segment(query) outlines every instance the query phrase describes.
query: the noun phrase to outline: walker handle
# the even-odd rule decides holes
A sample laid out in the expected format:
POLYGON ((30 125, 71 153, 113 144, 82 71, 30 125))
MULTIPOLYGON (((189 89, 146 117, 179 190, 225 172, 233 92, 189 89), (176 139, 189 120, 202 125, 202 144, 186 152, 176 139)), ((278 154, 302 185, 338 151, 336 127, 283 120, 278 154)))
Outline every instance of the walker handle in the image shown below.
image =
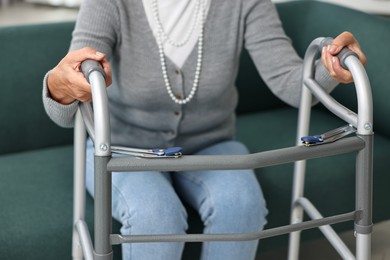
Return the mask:
POLYGON ((94 141, 95 147, 95 156, 111 156, 110 146, 111 148, 111 137, 110 120, 108 108, 108 101, 104 71, 100 63, 94 60, 89 59, 82 62, 80 68, 88 82, 91 84, 92 99, 93 110, 91 104, 92 103, 80 103, 80 110, 82 115, 88 132, 94 141))
MULTIPOLYGON (((345 69, 348 70, 347 65, 346 67, 345 60, 348 58, 346 57, 352 56, 350 55, 357 57, 359 60, 359 58, 358 54, 346 47, 344 47, 337 55, 338 59, 339 58, 341 66, 345 69)), ((321 41, 319 45, 320 51, 321 51, 323 47, 327 46, 332 44, 333 40, 334 39, 330 37, 326 37, 321 41)))
POLYGON ((89 76, 93 71, 97 71, 101 73, 105 79, 106 77, 106 75, 102 66, 101 63, 95 60, 89 59, 87 59, 81 63, 81 68, 80 68, 88 82, 89 82, 89 76))

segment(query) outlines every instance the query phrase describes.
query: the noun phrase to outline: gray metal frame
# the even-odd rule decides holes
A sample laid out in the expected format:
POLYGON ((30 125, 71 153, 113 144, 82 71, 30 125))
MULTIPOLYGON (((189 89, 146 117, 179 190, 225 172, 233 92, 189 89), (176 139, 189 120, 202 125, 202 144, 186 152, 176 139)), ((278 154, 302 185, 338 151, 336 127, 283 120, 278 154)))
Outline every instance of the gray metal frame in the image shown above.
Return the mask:
POLYGON ((289 260, 298 259, 300 234, 302 230, 319 227, 324 234, 344 259, 370 260, 371 251, 372 213, 372 151, 373 147, 372 114, 372 99, 370 85, 364 69, 356 55, 343 54, 343 62, 353 75, 358 98, 358 115, 343 106, 322 90, 313 79, 314 65, 317 53, 330 39, 318 38, 311 43, 307 50, 304 61, 304 83, 298 122, 298 137, 308 135, 312 94, 333 113, 357 128, 357 136, 340 139, 336 142, 310 147, 301 146, 298 141, 296 146, 239 156, 220 155, 212 156, 184 156, 178 159, 164 158, 156 160, 129 156, 111 158, 110 129, 105 80, 101 68, 92 62, 87 62, 82 68, 91 84, 93 97, 93 114, 91 107, 85 104, 81 105, 75 121, 74 194, 74 223, 72 253, 73 259, 102 260, 113 259, 112 245, 125 243, 158 242, 169 242, 234 241, 255 240, 290 233, 289 260), (127 236, 112 234, 111 195, 111 172, 136 171, 173 171, 229 169, 253 169, 290 162, 295 162, 291 220, 291 224, 254 233, 240 234, 135 235, 127 236), (327 217, 323 217, 303 194, 306 160, 351 152, 357 151, 356 164, 356 211, 327 217), (95 142, 95 231, 93 244, 84 218, 85 198, 85 152, 86 130, 95 142), (355 220, 355 229, 357 249, 355 257, 329 225, 352 220, 355 220), (311 219, 303 222, 303 211, 307 212, 311 219))
MULTIPOLYGON (((312 103, 312 94, 330 111, 343 120, 357 128, 357 136, 365 141, 365 147, 358 152, 356 163, 356 209, 364 212, 363 216, 356 217, 355 222, 355 232, 357 243, 356 259, 370 259, 371 250, 372 214, 372 177, 373 123, 373 112, 371 88, 367 75, 363 66, 355 54, 342 52, 341 63, 350 70, 354 79, 358 102, 358 114, 357 114, 340 104, 329 95, 315 82, 313 69, 317 54, 321 48, 329 42, 329 38, 317 38, 310 45, 305 53, 304 68, 304 83, 299 112, 297 138, 308 135, 309 130, 311 105, 312 103), (361 230, 357 225, 363 227, 361 230)), ((316 211, 314 207, 306 207, 299 202, 303 199, 308 200, 303 196, 305 174, 306 160, 295 162, 292 204, 291 224, 302 222, 304 210, 311 218, 316 218, 321 217, 316 211)), ((355 259, 355 257, 335 233, 330 226, 325 226, 320 229, 341 256, 345 259, 355 259)), ((292 232, 290 237, 288 260, 298 260, 299 250, 300 232, 292 232)), ((298 139, 296 144, 299 145, 298 139)))

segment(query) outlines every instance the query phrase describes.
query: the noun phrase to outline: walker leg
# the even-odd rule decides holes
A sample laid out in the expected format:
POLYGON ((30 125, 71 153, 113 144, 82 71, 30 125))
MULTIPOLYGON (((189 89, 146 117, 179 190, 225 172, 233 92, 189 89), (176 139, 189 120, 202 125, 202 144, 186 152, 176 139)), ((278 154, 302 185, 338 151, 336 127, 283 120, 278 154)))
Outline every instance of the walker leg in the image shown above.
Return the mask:
POLYGON ((95 203, 94 204, 95 209, 94 220, 95 232, 94 236, 95 240, 95 245, 94 260, 111 260, 113 257, 112 244, 111 246, 110 236, 112 232, 112 201, 111 203, 112 196, 111 191, 112 189, 111 184, 112 186, 111 172, 107 172, 107 164, 110 158, 109 156, 95 156, 95 199, 94 197, 95 203))
POLYGON ((298 231, 290 233, 289 240, 288 259, 289 260, 298 260, 299 256, 300 241, 300 237, 301 231, 298 231))
MULTIPOLYGON (((292 198, 291 215, 290 223, 293 224, 302 222, 303 218, 303 208, 295 203, 298 199, 302 197, 304 192, 304 186, 306 167, 306 161, 296 161, 294 165, 294 173, 292 198)), ((303 86, 302 91, 300 104, 298 117, 297 138, 296 144, 297 146, 301 145, 300 137, 308 135, 309 129, 311 110, 312 96, 310 91, 307 87, 303 86)), ((300 238, 301 230, 296 232, 290 233, 290 237, 288 255, 288 260, 298 260, 299 256, 300 238)), ((313 76, 313 71, 309 63, 305 62, 304 66, 303 77, 306 78, 313 76)), ((306 52, 305 56, 305 60, 311 56, 315 56, 317 51, 312 49, 306 52)))
MULTIPOLYGON (((303 219, 303 208, 299 204, 295 203, 299 198, 303 196, 304 184, 306 161, 297 161, 294 166, 294 176, 293 187, 291 215, 290 224, 300 223, 303 219)), ((298 231, 290 233, 289 239, 288 260, 299 260, 300 238, 301 231, 298 231)))
POLYGON ((359 260, 370 260, 371 258, 371 234, 356 234, 356 259, 359 260))
POLYGON ((356 163, 356 209, 361 211, 356 217, 355 224, 356 246, 356 260, 371 260, 371 249, 372 219, 372 194, 373 172, 373 164, 372 160, 373 152, 373 135, 360 135, 359 137, 363 139, 366 143, 366 147, 358 152, 356 163))
POLYGON ((82 117, 80 111, 78 111, 75 118, 74 137, 74 182, 73 223, 72 246, 72 260, 83 260, 83 254, 80 240, 79 235, 77 231, 76 226, 79 220, 85 220, 85 154, 85 150, 86 132, 82 117))

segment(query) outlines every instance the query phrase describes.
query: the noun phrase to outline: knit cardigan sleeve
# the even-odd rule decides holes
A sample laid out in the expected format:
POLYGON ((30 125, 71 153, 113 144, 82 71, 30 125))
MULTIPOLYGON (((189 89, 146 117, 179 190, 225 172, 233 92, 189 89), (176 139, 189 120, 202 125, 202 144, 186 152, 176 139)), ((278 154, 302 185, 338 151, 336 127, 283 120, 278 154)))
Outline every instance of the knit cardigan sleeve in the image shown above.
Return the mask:
MULTIPOLYGON (((118 0, 112 0, 108 1, 104 0, 83 0, 78 16, 75 28, 73 32, 70 50, 76 50, 86 47, 90 47, 106 54, 106 56, 109 60, 112 59, 114 46, 120 41, 120 35, 118 32, 120 29, 120 24, 117 12, 118 12, 118 0)), ((43 82, 42 98, 44 107, 49 117, 57 124, 62 127, 74 127, 74 119, 78 106, 78 100, 68 105, 64 105, 57 102, 51 98, 47 85, 47 79, 50 73, 49 71, 45 76, 43 82)))
MULTIPOLYGON (((301 94, 302 82, 303 61, 297 54, 292 45, 290 39, 285 33, 275 7, 271 1, 267 0, 250 0, 248 1, 243 1, 244 5, 245 33, 245 46, 252 58, 261 76, 272 92, 285 102, 295 107, 298 107, 301 94)), ((315 78, 327 92, 331 92, 337 84, 331 77, 321 61, 316 62, 315 78)))
POLYGON ((106 56, 109 60, 112 58, 115 45, 119 44, 120 40, 121 21, 119 17, 126 17, 118 12, 126 12, 128 6, 124 4, 121 4, 121 0, 83 0, 82 4, 79 11, 75 28, 73 32, 70 50, 76 50, 85 47, 90 47, 106 54, 106 56))

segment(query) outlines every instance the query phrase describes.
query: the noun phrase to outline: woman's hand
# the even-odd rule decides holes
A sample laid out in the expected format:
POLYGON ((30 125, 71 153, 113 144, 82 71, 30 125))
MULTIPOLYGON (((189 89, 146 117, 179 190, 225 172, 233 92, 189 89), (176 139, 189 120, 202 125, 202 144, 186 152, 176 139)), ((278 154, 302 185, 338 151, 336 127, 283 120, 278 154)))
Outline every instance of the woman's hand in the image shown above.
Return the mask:
POLYGON ((103 53, 98 52, 91 48, 84 48, 79 50, 71 51, 59 62, 57 66, 50 71, 48 76, 47 83, 50 94, 53 99, 62 104, 69 104, 77 100, 84 102, 91 102, 92 100, 91 87, 80 70, 80 66, 83 61, 87 59, 97 60, 101 63, 106 74, 106 83, 108 87, 112 82, 112 78, 110 66, 103 53))
POLYGON ((341 50, 344 47, 346 47, 358 54, 360 60, 363 65, 367 64, 366 63, 366 58, 364 54, 361 50, 359 44, 354 37, 350 32, 343 32, 333 40, 332 44, 327 46, 322 49, 322 53, 321 58, 324 65, 327 69, 332 77, 337 81, 341 83, 349 83, 354 81, 351 74, 349 71, 342 68, 339 60, 336 56, 341 50))

